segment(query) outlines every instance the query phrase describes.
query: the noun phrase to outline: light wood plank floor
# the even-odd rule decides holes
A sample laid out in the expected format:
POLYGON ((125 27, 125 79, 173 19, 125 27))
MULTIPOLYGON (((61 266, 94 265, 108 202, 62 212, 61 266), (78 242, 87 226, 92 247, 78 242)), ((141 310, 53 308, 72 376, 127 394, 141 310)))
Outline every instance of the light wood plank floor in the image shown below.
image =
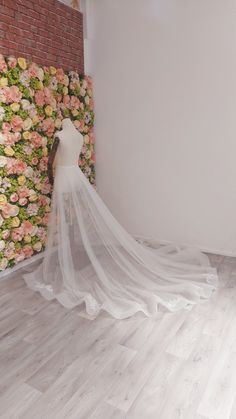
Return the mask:
POLYGON ((236 259, 211 255, 212 265, 217 267, 220 275, 221 287, 209 301, 194 306, 192 310, 175 313, 160 313, 153 319, 147 319, 140 314, 127 320, 117 321, 104 314, 93 320, 87 318, 82 308, 68 311, 55 302, 47 302, 27 288, 20 275, 0 281, 0 418, 7 419, 185 419, 236 419, 236 259))

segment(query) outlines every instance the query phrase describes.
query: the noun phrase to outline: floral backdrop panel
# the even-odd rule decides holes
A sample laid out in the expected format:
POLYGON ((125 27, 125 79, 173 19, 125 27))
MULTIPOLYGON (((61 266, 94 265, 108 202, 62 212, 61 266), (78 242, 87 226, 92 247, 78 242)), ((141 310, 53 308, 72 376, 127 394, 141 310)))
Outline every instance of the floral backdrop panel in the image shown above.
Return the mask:
POLYGON ((44 249, 46 241, 51 199, 51 187, 49 182, 47 169, 48 157, 53 140, 55 132, 60 129, 63 117, 69 117, 73 120, 75 127, 84 135, 84 145, 78 162, 81 169, 93 185, 95 181, 95 160, 94 145, 95 141, 93 131, 94 118, 92 92, 92 82, 89 77, 80 75, 73 71, 66 74, 62 69, 53 67, 43 67, 36 64, 27 62, 24 58, 6 57, 0 56, 0 270, 4 270, 28 258, 44 249))

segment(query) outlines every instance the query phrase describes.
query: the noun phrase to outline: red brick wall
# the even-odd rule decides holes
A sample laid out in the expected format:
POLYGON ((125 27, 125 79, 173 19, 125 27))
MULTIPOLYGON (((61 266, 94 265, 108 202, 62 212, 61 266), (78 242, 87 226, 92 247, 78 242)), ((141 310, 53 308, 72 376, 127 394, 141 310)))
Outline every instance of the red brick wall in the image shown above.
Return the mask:
POLYGON ((80 12, 71 8, 56 0, 0 0, 0 53, 7 55, 21 56, 40 64, 48 66, 51 65, 64 68, 66 70, 76 69, 80 74, 84 74, 83 34, 83 18, 80 12))

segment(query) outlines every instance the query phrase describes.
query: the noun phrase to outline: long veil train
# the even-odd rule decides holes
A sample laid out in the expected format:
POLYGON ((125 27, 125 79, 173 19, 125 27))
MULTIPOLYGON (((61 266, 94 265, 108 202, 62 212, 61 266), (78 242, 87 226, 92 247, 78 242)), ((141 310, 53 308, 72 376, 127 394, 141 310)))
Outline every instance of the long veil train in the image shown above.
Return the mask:
POLYGON ((135 238, 128 234, 112 215, 102 200, 82 172, 78 166, 57 166, 47 247, 43 261, 35 270, 24 275, 25 280, 30 288, 38 291, 47 299, 57 299, 62 305, 71 308, 85 302, 86 310, 89 315, 95 316, 103 309, 116 318, 120 319, 128 317, 139 311, 150 317, 161 309, 173 311, 190 306, 209 297, 218 285, 218 277, 215 269, 210 266, 208 258, 196 249, 163 247, 156 249, 139 242, 135 238))

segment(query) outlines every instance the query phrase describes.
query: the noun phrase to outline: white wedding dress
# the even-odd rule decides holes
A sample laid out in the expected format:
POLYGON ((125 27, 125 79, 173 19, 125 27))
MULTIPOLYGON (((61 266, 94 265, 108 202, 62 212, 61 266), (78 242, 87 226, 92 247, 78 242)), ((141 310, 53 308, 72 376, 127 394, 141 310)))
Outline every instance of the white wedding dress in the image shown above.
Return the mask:
MULTIPOLYGON (((75 140, 68 130, 64 129, 57 153, 57 162, 48 237, 44 258, 40 265, 33 271, 24 275, 24 279, 29 287, 39 292, 47 299, 57 299, 64 307, 71 308, 84 303, 88 315, 96 317, 100 311, 104 310, 117 319, 122 319, 131 316, 140 311, 149 316, 153 316, 159 310, 175 311, 184 308, 190 308, 194 304, 210 297, 218 285, 218 277, 215 269, 210 266, 208 258, 197 249, 162 247, 156 249, 138 241, 124 230, 113 216, 77 164, 78 155, 68 152, 75 140)), ((83 143, 83 136, 76 131, 77 144, 81 150, 83 143)))

